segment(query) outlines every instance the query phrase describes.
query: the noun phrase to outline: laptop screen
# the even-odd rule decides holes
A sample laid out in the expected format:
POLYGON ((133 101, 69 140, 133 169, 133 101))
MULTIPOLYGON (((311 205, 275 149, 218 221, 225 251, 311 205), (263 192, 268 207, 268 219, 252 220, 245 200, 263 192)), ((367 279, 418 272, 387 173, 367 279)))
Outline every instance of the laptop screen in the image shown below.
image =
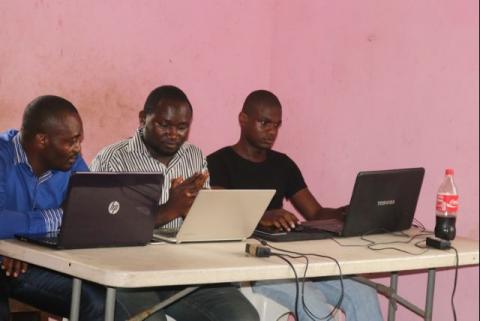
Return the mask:
POLYGON ((404 230, 410 228, 412 223, 425 172, 424 168, 408 168, 404 169, 397 169, 377 171, 365 171, 358 173, 351 198, 350 205, 347 214, 344 229, 342 233, 343 236, 356 236, 360 235, 404 230))
POLYGON ((63 205, 64 215, 59 237, 60 247, 65 248, 136 245, 145 244, 149 242, 153 233, 154 221, 154 214, 160 198, 163 182, 163 175, 159 173, 98 173, 90 172, 73 174, 70 181, 67 197, 63 205))

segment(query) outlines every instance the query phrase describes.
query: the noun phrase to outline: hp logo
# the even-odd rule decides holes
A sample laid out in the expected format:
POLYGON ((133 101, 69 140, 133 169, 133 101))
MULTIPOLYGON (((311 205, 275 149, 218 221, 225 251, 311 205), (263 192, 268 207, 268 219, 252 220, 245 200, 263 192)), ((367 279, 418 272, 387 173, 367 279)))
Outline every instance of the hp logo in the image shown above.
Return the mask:
POLYGON ((112 215, 113 215, 117 214, 120 209, 120 203, 117 201, 111 201, 108 207, 108 212, 112 215))

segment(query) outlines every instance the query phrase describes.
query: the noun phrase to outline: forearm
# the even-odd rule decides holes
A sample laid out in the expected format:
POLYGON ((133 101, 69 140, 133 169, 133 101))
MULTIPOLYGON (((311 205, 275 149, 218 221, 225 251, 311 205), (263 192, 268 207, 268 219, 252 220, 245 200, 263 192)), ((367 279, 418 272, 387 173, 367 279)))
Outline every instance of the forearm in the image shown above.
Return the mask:
POLYGON ((325 208, 323 207, 317 210, 315 214, 315 219, 342 219, 343 221, 345 214, 345 208, 347 207, 343 206, 345 207, 335 208, 325 208))
POLYGON ((43 233, 57 230, 61 223, 62 213, 61 209, 49 209, 21 212, 3 209, 4 210, 0 210, 0 239, 11 238, 16 234, 21 233, 43 233))
POLYGON ((155 216, 155 227, 157 227, 162 226, 179 217, 183 215, 176 209, 171 206, 167 203, 167 204, 160 205, 157 210, 155 216))

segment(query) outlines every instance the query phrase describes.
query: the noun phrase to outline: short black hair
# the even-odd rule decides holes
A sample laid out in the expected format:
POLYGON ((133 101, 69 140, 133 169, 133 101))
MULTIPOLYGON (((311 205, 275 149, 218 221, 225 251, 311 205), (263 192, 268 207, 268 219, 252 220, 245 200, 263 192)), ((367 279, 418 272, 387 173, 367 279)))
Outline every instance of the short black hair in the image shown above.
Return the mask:
POLYGON ((44 95, 36 98, 27 105, 23 115, 21 130, 22 136, 25 139, 30 139, 39 133, 47 133, 50 129, 51 124, 67 113, 78 114, 78 111, 72 103, 62 97, 51 95, 44 95))
POLYGON ((275 106, 280 108, 282 107, 280 102, 276 95, 271 92, 267 90, 257 90, 250 93, 245 100, 243 105, 242 112, 247 113, 245 114, 250 114, 253 109, 257 106, 265 105, 266 106, 275 106))
POLYGON ((177 87, 170 85, 165 85, 156 88, 148 96, 144 106, 144 110, 145 116, 154 112, 155 107, 159 106, 163 100, 170 100, 187 104, 193 114, 192 106, 186 95, 182 90, 177 87))

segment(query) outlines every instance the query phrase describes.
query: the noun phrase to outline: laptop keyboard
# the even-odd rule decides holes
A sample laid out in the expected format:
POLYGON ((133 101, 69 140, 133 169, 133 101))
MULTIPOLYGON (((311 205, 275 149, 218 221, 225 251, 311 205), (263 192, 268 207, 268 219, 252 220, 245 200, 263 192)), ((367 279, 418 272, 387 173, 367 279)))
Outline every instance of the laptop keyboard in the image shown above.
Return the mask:
POLYGON ((321 231, 323 230, 335 232, 341 232, 343 229, 344 223, 341 221, 337 219, 326 219, 322 220, 315 220, 306 222, 302 224, 302 226, 310 231, 321 231))
POLYGON ((49 245, 56 245, 58 244, 58 240, 59 232, 57 231, 55 232, 50 232, 43 235, 39 235, 36 239, 40 242, 49 245))
POLYGON ((54 232, 52 232, 41 234, 37 234, 19 235, 15 235, 18 239, 32 242, 55 247, 58 243, 59 230, 54 232))

